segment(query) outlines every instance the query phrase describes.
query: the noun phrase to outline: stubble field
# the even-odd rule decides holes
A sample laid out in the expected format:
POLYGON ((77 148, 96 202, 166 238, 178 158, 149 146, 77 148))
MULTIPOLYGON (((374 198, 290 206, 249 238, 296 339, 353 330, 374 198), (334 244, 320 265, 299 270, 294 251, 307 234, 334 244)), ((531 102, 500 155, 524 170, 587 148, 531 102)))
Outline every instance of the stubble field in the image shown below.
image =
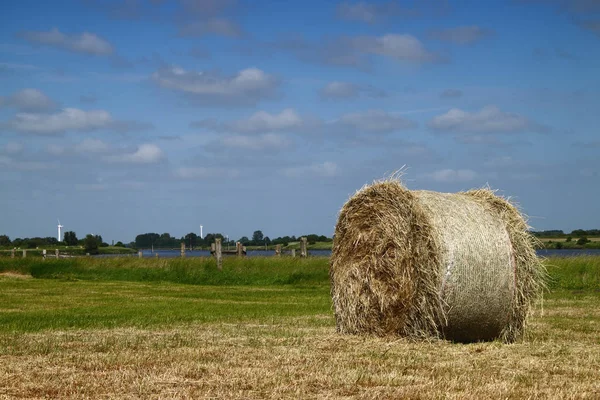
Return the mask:
POLYGON ((327 259, 299 259, 227 260, 221 273, 211 261, 183 260, 62 260, 41 262, 0 259, 0 398, 363 398, 367 399, 506 398, 600 398, 600 259, 589 257, 566 260, 549 259, 550 291, 536 308, 524 341, 516 344, 488 343, 460 344, 437 340, 427 342, 393 338, 374 338, 337 335, 331 308, 327 275, 327 259))

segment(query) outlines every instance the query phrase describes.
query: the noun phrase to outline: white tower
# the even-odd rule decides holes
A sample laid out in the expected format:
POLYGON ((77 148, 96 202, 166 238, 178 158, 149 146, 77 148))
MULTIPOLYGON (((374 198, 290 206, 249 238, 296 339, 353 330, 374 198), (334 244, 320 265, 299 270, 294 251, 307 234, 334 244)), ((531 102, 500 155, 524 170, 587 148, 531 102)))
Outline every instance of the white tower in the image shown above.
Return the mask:
POLYGON ((58 238, 57 238, 60 243, 62 241, 61 228, 63 228, 63 227, 60 223, 59 219, 57 219, 58 221, 58 238))

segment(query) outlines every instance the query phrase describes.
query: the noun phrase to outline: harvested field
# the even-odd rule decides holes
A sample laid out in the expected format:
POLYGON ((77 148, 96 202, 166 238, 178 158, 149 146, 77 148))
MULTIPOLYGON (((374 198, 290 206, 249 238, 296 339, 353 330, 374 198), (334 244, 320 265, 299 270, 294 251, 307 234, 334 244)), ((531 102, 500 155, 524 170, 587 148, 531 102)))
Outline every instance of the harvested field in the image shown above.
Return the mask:
MULTIPOLYGON (((544 297, 543 309, 538 305, 522 342, 508 345, 498 342, 455 344, 440 340, 416 341, 388 337, 376 338, 336 334, 327 281, 280 285, 195 285, 166 282, 143 282, 104 280, 79 280, 73 273, 66 279, 21 279, 5 275, 0 278, 0 398, 335 398, 394 399, 404 397, 418 399, 452 398, 537 398, 574 399, 600 397, 600 294, 597 277, 600 271, 600 260, 587 257, 579 265, 573 261, 550 260, 553 292, 544 297)), ((327 259, 322 259, 323 269, 327 269, 327 259)))

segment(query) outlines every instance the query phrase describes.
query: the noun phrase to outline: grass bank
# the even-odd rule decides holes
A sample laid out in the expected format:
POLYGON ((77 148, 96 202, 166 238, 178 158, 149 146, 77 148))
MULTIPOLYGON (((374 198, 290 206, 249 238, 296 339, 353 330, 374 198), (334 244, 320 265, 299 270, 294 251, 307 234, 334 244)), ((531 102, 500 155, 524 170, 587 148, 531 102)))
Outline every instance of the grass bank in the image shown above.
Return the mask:
POLYGON ((226 285, 259 286, 295 284, 316 285, 328 284, 328 258, 320 257, 299 258, 283 257, 250 257, 246 258, 228 257, 223 258, 223 269, 219 270, 214 259, 206 257, 157 259, 153 258, 96 258, 80 257, 65 259, 43 259, 25 258, 5 259, 0 262, 0 272, 12 271, 30 275, 35 278, 73 280, 152 282, 165 282, 200 285, 226 285))
MULTIPOLYGON (((97 250, 99 254, 137 254, 136 250, 129 248, 114 246, 110 246, 106 247, 101 247, 97 250)), ((82 256, 86 255, 86 250, 80 246, 73 246, 67 247, 63 246, 58 248, 61 255, 67 255, 82 256)), ((27 256, 30 257, 41 257, 44 249, 17 249, 15 253, 16 258, 22 258, 23 250, 26 250, 27 256)), ((10 257, 12 252, 9 248, 4 250, 0 250, 0 257, 10 257)), ((54 257, 56 247, 50 247, 46 248, 48 258, 49 257, 54 257)))
MULTIPOLYGON (((317 285, 329 285, 328 273, 329 259, 325 257, 294 258, 288 257, 250 257, 246 258, 228 257, 223 258, 223 269, 218 271, 215 260, 209 257, 156 259, 152 258, 97 258, 79 257, 58 260, 54 259, 29 258, 1 259, 0 264, 0 272, 12 271, 30 275, 36 278, 71 280, 122 281, 145 282, 165 282, 201 285, 226 285, 261 286, 294 284, 317 285)), ((554 257, 544 260, 549 273, 548 288, 552 290, 560 289, 573 290, 600 290, 600 256, 578 256, 576 257, 554 257)))

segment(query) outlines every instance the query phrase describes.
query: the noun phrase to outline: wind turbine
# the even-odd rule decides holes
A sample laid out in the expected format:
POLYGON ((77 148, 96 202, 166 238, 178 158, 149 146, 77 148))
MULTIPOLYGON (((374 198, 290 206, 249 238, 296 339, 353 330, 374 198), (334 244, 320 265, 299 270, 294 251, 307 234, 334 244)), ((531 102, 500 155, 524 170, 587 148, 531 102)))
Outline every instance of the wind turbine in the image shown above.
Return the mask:
POLYGON ((62 241, 61 232, 61 228, 63 228, 63 227, 60 223, 60 221, 57 217, 58 223, 58 241, 60 242, 62 241))

